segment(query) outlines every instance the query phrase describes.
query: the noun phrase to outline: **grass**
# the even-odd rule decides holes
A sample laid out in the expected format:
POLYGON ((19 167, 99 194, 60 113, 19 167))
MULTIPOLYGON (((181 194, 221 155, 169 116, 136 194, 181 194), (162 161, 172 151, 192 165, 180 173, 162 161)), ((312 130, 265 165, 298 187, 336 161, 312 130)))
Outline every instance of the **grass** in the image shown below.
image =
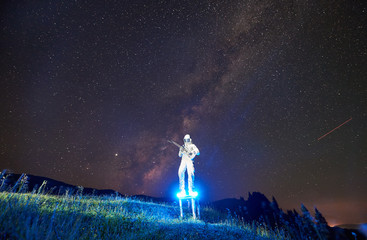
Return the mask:
MULTIPOLYGON (((144 202, 136 199, 107 196, 102 197, 77 195, 54 196, 40 193, 22 193, 0 192, 0 239, 257 239, 285 239, 285 235, 279 232, 275 233, 263 227, 255 225, 248 225, 238 220, 228 217, 208 207, 201 209, 201 220, 195 220, 189 217, 181 219, 179 215, 179 208, 175 205, 144 202)), ((186 216, 189 216, 188 209, 186 216)))

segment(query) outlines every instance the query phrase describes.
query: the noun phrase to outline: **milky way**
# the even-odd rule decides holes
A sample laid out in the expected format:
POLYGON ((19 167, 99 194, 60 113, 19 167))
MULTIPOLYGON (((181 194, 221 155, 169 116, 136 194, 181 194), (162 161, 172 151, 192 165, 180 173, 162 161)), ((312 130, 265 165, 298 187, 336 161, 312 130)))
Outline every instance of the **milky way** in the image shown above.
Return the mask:
POLYGON ((103 189, 113 189, 126 194, 144 194, 154 196, 172 196, 178 187, 177 171, 180 162, 175 145, 166 142, 170 139, 181 143, 184 135, 188 132, 202 153, 195 160, 197 187, 206 201, 232 197, 247 196, 247 192, 260 191, 269 197, 274 196, 283 209, 299 208, 301 202, 310 207, 317 206, 326 217, 330 224, 367 222, 367 191, 365 183, 367 179, 367 88, 365 79, 367 74, 366 8, 362 8, 362 1, 206 1, 59 1, 49 1, 33 3, 18 1, 3 1, 1 10, 0 58, 1 96, 0 168, 49 177, 72 184, 103 189), (354 120, 318 141, 319 137, 349 118, 354 120))

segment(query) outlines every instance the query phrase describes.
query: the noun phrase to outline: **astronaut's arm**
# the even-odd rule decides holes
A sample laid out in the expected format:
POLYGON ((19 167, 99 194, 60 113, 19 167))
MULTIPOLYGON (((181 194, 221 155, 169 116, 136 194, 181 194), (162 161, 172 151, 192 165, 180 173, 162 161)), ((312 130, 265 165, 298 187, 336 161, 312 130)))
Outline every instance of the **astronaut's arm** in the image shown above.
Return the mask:
POLYGON ((196 156, 196 155, 200 155, 200 153, 199 149, 195 146, 193 150, 190 154, 191 159, 192 158, 196 156))
POLYGON ((200 155, 200 152, 198 148, 196 147, 193 152, 195 156, 196 155, 200 155))
POLYGON ((182 157, 183 153, 183 148, 181 147, 178 154, 179 157, 182 157))

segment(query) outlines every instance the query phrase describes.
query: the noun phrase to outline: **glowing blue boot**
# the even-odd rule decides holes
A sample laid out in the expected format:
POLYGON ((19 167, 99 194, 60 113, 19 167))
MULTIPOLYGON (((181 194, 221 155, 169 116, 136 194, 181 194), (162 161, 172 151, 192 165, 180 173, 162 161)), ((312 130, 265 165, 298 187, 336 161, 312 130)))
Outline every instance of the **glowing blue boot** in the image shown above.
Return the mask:
POLYGON ((180 198, 182 198, 186 196, 186 191, 185 190, 181 190, 181 192, 177 193, 177 197, 180 198))
POLYGON ((189 190, 189 196, 194 197, 194 198, 198 196, 198 192, 194 192, 196 191, 189 190))

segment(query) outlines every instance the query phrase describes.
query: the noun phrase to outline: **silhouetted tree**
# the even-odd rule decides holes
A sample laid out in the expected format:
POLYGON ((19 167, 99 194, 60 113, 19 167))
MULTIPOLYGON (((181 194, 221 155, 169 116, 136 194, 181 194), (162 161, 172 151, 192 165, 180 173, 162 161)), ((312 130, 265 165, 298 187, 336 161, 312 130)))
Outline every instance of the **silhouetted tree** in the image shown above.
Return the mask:
POLYGON ((321 224, 328 225, 327 221, 326 220, 318 209, 315 206, 315 219, 317 224, 321 224))
POLYGON ((311 239, 318 239, 317 234, 315 231, 314 225, 313 218, 308 210, 304 205, 305 204, 301 204, 302 218, 302 226, 304 234, 311 239))
POLYGON ((313 220, 311 215, 309 211, 304 205, 305 204, 301 204, 302 217, 306 219, 307 219, 312 222, 313 220))
POLYGON ((315 206, 315 213, 316 229, 318 233, 321 237, 321 239, 328 239, 330 236, 329 232, 330 232, 328 225, 326 220, 318 209, 315 206))

